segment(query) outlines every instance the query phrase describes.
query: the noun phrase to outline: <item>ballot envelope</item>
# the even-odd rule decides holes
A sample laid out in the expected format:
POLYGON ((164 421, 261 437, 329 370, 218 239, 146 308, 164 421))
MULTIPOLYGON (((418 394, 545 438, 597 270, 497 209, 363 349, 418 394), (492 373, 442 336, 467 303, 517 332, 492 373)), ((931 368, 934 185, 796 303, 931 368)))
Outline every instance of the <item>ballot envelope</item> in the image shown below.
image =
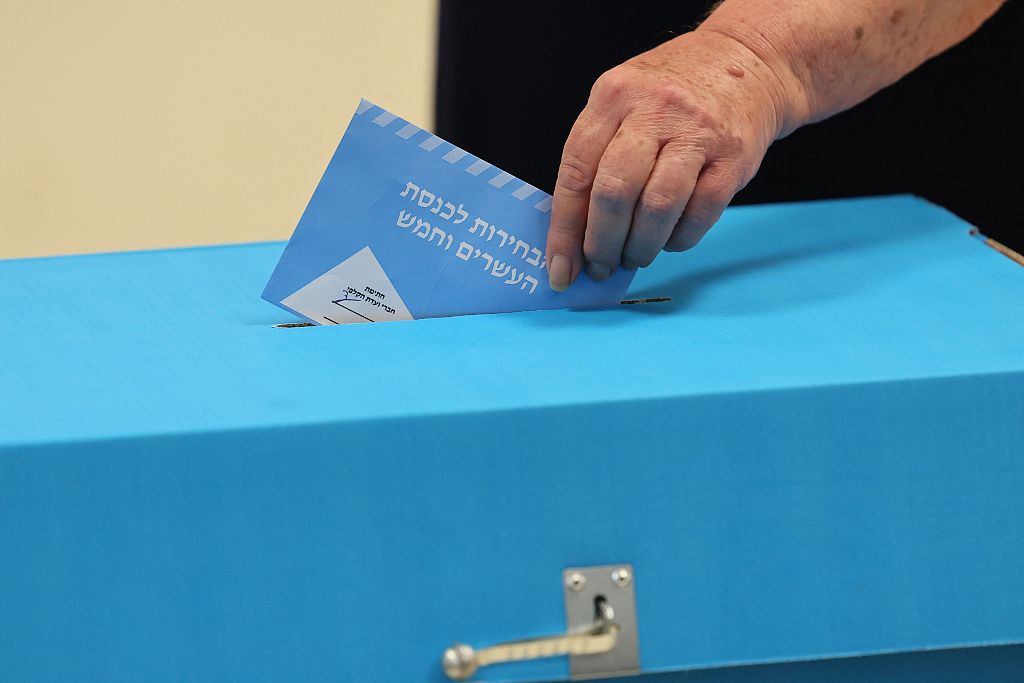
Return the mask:
POLYGON ((698 249, 664 256, 636 275, 627 296, 659 303, 317 327, 274 327, 298 319, 258 298, 284 247, 271 243, 0 262, 0 679, 11 681, 549 681, 637 676, 644 681, 1021 681, 1024 674, 1024 264, 953 215, 918 198, 897 197, 731 208, 698 249))

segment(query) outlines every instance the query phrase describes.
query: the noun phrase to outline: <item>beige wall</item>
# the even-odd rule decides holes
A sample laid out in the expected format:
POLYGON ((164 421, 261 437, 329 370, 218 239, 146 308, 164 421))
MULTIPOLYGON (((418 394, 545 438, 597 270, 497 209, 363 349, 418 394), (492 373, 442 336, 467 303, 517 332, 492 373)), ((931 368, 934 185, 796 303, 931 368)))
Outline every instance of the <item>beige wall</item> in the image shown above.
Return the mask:
POLYGON ((423 126, 431 126, 437 0, 268 0, 89 0, 85 2, 0 0, 0 258, 287 238, 293 228, 361 95, 423 126))

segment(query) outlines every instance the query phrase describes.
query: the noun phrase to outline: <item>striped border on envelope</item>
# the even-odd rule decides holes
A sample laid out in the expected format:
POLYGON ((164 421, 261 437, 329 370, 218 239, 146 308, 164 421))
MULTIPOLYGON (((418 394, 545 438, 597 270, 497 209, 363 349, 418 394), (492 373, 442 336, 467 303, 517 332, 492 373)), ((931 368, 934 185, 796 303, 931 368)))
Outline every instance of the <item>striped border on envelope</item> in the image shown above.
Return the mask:
POLYGON ((438 153, 445 162, 455 165, 471 175, 480 177, 493 187, 504 191, 517 200, 530 203, 536 210, 546 213, 551 211, 552 196, 548 194, 431 133, 362 98, 356 110, 356 115, 370 115, 373 123, 392 132, 398 137, 414 144, 426 153, 438 153))

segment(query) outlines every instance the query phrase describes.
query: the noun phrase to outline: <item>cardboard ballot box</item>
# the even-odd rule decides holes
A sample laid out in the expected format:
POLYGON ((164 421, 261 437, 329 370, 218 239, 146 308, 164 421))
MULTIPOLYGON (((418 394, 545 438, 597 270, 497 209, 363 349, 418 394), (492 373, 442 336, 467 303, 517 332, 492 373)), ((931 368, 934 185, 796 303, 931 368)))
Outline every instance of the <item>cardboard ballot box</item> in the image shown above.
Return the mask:
POLYGON ((1022 680, 1024 664, 1024 266, 972 235, 967 224, 920 199, 894 197, 732 209, 698 249, 664 257, 635 277, 630 297, 672 297, 665 303, 280 330, 288 315, 258 298, 282 246, 266 244, 2 262, 0 279, 0 679, 12 681, 444 681, 443 655, 452 674, 477 680, 533 681, 641 673, 649 681, 1022 680), (508 640, 551 637, 496 649, 508 640))

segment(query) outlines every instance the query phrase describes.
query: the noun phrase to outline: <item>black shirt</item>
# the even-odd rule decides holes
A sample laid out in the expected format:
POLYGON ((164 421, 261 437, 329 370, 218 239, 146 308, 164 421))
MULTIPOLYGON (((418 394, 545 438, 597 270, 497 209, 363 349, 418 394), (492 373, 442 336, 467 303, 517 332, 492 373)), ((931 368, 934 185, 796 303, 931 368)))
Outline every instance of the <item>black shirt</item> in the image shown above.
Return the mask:
MULTIPOLYGON (((1024 57, 1020 39, 1024 26, 1021 2, 1009 2, 973 36, 858 106, 821 123, 805 127, 770 148, 757 177, 733 200, 737 204, 910 192, 944 206, 981 228, 987 235, 1024 251, 1024 189, 1022 185, 1024 57)), ((524 2, 499 10, 493 3, 442 0, 437 92, 437 132, 441 136, 541 188, 551 192, 566 135, 588 97, 591 85, 601 73, 666 39, 666 31, 680 33, 695 27, 712 3, 658 0, 632 3, 524 2)))

